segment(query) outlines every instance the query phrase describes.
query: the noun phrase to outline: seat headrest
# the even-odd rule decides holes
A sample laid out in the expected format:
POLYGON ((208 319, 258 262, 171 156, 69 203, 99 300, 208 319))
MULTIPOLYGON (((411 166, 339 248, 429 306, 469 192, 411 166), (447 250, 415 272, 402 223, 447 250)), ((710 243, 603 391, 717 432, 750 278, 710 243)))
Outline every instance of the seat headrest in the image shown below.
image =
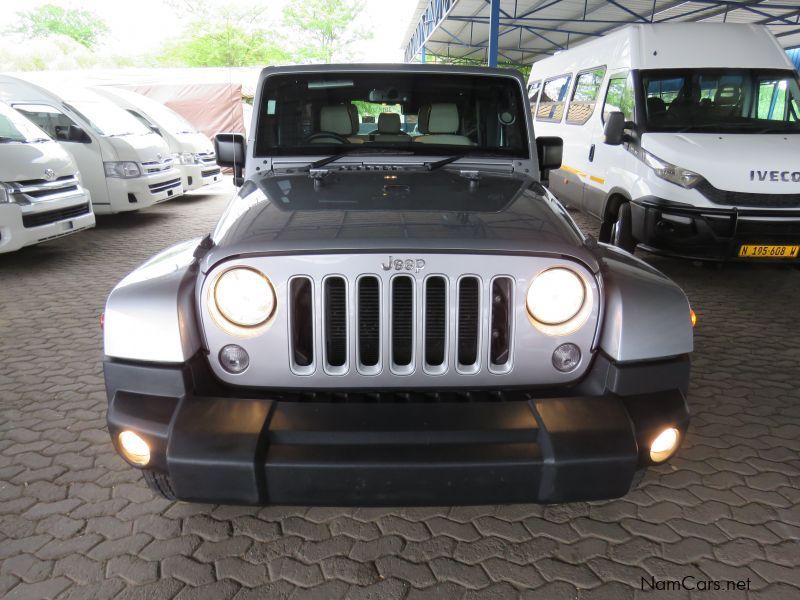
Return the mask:
POLYGON ((431 134, 456 134, 459 128, 459 118, 457 106, 453 103, 435 103, 420 107, 418 118, 418 128, 422 133, 431 134))
POLYGON ((378 117, 378 133, 383 134, 399 134, 401 131, 401 122, 400 115, 396 113, 381 113, 378 117))
POLYGON ((353 110, 349 107, 356 108, 350 103, 343 104, 323 106, 320 111, 320 131, 333 133, 344 136, 349 136, 354 134, 358 128, 358 119, 352 117, 358 112, 353 110))

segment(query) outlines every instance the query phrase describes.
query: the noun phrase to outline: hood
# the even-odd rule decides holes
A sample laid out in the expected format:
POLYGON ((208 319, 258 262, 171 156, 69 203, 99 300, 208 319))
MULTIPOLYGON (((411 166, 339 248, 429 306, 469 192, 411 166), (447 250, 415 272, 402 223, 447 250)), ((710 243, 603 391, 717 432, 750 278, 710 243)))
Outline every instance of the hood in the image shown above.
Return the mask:
POLYGON ((158 135, 154 133, 149 133, 142 135, 128 135, 116 137, 108 136, 104 138, 114 150, 116 157, 112 158, 105 158, 106 160, 133 161, 138 163, 156 161, 160 161, 169 156, 170 152, 167 143, 158 135))
POLYGON ((214 151, 212 142, 203 134, 198 132, 196 133, 169 133, 175 146, 172 150, 177 153, 206 153, 214 151))
POLYGON ((800 192, 800 162, 797 157, 800 153, 800 134, 777 134, 671 133, 645 133, 642 137, 642 147, 657 157, 684 168, 697 172, 715 187, 722 190, 753 193, 796 194, 800 192))
POLYGON ((9 182, 45 179, 44 173, 46 169, 53 169, 56 178, 69 175, 74 175, 77 171, 74 161, 66 151, 57 143, 53 141, 35 143, 0 143, 0 181, 9 182))
POLYGON ((270 252, 397 252, 401 251, 535 253, 574 256, 594 269, 595 259, 583 243, 583 237, 561 205, 535 179, 515 174, 481 173, 476 187, 454 170, 442 169, 431 172, 420 170, 413 171, 387 170, 336 171, 317 184, 306 172, 257 176, 247 182, 228 206, 212 236, 215 245, 204 258, 204 269, 229 256, 270 252))

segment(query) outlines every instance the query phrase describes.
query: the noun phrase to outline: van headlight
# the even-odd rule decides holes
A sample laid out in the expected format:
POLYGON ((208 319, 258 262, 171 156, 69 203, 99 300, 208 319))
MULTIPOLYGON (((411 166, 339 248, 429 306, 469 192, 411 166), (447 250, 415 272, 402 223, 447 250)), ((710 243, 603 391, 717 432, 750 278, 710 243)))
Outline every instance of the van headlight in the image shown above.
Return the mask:
POLYGON ((274 289, 268 277, 256 269, 245 267, 235 267, 226 271, 218 277, 213 286, 211 297, 214 306, 222 317, 230 323, 239 327, 250 328, 263 324, 272 316, 276 306, 276 297, 274 289))
POLYGON ((551 335, 564 335, 578 329, 587 319, 592 307, 591 297, 587 290, 587 286, 582 277, 573 270, 563 267, 554 267, 539 273, 529 286, 526 298, 526 305, 533 324, 544 333, 551 335))
POLYGON ((141 176, 141 170, 139 166, 136 162, 128 161, 115 161, 111 162, 104 162, 105 174, 106 177, 122 178, 124 179, 135 178, 141 176))
POLYGON ((641 152, 641 157, 644 163, 650 167, 658 177, 679 185, 690 190, 702 181, 703 177, 697 173, 670 163, 642 149, 641 152))
POLYGON ((0 203, 7 203, 12 201, 10 197, 9 191, 9 187, 4 183, 0 182, 0 203))

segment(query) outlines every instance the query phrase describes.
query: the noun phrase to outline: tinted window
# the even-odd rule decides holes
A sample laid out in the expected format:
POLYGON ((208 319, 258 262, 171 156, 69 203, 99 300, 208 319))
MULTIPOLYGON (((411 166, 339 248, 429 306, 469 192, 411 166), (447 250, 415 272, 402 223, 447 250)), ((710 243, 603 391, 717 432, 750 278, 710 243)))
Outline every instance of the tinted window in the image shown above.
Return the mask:
POLYGON ((601 67, 587 72, 580 73, 577 77, 571 101, 568 108, 566 122, 574 124, 581 124, 586 123, 593 113, 600 89, 605 73, 605 67, 601 67))
POLYGON ((785 70, 741 69, 685 69, 685 70, 642 71, 642 84, 646 98, 647 129, 654 131, 692 131, 742 133, 751 132, 800 132, 799 115, 800 90, 796 72, 785 70))
POLYGON ((528 150, 523 89, 515 78, 494 76, 424 73, 338 72, 334 73, 278 74, 267 77, 261 96, 255 151, 257 156, 313 155, 379 148, 424 154, 484 153, 528 157, 528 150))
POLYGON ((571 78, 571 75, 564 75, 546 81, 543 86, 539 103, 536 114, 536 120, 547 121, 561 121, 564 113, 564 106, 571 78))
POLYGON ((634 119, 634 94, 632 80, 629 74, 620 76, 614 76, 610 79, 606 93, 603 110, 603 122, 607 119, 608 115, 612 112, 618 111, 623 113, 626 120, 631 121, 634 119))

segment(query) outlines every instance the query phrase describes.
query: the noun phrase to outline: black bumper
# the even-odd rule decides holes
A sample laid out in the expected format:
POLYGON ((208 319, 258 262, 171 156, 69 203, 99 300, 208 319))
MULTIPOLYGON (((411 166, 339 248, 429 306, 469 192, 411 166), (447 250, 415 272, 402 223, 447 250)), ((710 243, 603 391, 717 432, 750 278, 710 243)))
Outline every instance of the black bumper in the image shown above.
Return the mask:
POLYGON ((289 400, 284 392, 255 392, 248 397, 238 397, 207 379, 199 356, 193 362, 169 368, 113 361, 104 363, 109 398, 108 427, 115 445, 119 431, 130 428, 146 438, 151 447, 151 468, 168 473, 179 499, 224 503, 330 505, 451 505, 529 502, 560 502, 618 497, 628 492, 635 471, 648 464, 646 444, 664 427, 675 426, 684 434, 689 421, 684 382, 688 375, 688 358, 630 368, 627 376, 609 361, 598 357, 592 375, 568 397, 543 397, 540 390, 509 390, 493 392, 492 401, 428 402, 430 394, 409 392, 405 402, 332 402, 289 400), (677 384, 674 389, 642 394, 639 389, 658 372, 677 384), (602 395, 577 395, 598 386, 632 394, 621 396, 607 389, 602 395))
MULTIPOLYGON (((633 234, 637 241, 649 249, 675 256, 703 260, 714 260, 721 261, 754 259, 739 259, 738 252, 741 244, 800 245, 800 210, 786 210, 780 211, 755 208, 700 208, 653 197, 647 197, 631 201, 633 234)), ((778 259, 782 262, 800 262, 800 256, 793 259, 778 259)))

